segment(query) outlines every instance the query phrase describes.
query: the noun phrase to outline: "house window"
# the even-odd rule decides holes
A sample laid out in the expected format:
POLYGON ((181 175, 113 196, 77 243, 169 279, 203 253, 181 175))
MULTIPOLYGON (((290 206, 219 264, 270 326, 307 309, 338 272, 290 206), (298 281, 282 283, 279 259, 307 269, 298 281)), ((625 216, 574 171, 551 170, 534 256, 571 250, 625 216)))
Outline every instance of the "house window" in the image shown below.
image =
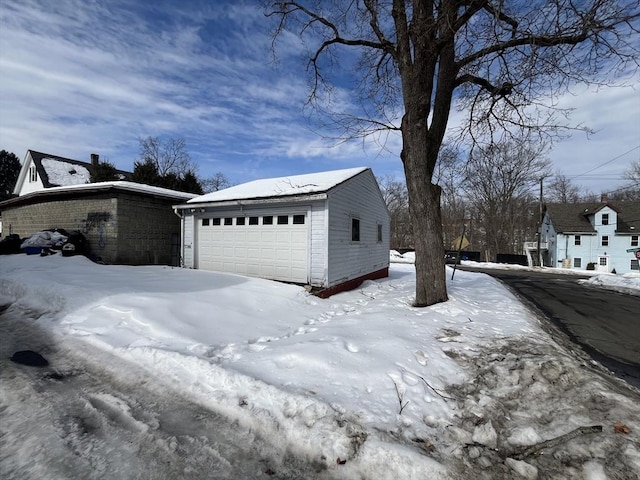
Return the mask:
POLYGON ((277 217, 277 224, 280 225, 287 225, 288 223, 288 215, 280 215, 278 216, 277 217))
POLYGON ((607 266, 608 262, 608 257, 599 257, 599 265, 602 266, 607 266))
POLYGON ((236 220, 236 224, 237 226, 241 226, 245 225, 245 217, 237 217, 236 220))
POLYGON ((574 238, 574 245, 579 246, 581 245, 581 236, 579 235, 575 235, 574 238))
POLYGON ((273 223, 273 216, 262 216, 263 220, 262 224, 265 225, 272 225, 273 223))
POLYGON ((255 217, 249 217, 249 225, 258 225, 259 222, 258 221, 259 217, 255 217))
POLYGON ((378 224, 377 227, 377 242, 380 243, 383 241, 383 229, 381 224, 378 224))
POLYGON ((221 222, 221 219, 219 218, 213 218, 212 221, 212 225, 215 226, 220 226, 221 222))
POLYGON ((359 242, 360 240, 360 220, 356 218, 352 218, 351 221, 351 240, 354 242, 359 242))
POLYGON ((581 258, 574 258, 573 264, 574 268, 581 268, 581 258))
POLYGON ((609 214, 602 214, 602 225, 608 225, 609 223, 609 214))
POLYGON ((630 269, 633 270, 640 271, 639 260, 636 259, 632 259, 630 265, 630 269))
POLYGON ((209 226, 210 224, 210 219, 208 218, 203 218, 202 221, 202 226, 209 226))
POLYGON ((634 247, 638 247, 639 243, 639 235, 632 235, 631 238, 631 246, 634 247))
POLYGON ((607 235, 603 236, 602 235, 601 242, 601 246, 608 246, 609 244, 609 236, 605 236, 607 235))
POLYGON ((233 218, 229 217, 225 217, 227 218, 224 218, 224 225, 232 225, 233 223, 233 218))
POLYGON ((305 223, 305 215, 293 215, 293 224, 299 225, 305 223))
POLYGON ((37 171, 35 166, 31 166, 29 169, 29 182, 32 183, 37 181, 37 171))

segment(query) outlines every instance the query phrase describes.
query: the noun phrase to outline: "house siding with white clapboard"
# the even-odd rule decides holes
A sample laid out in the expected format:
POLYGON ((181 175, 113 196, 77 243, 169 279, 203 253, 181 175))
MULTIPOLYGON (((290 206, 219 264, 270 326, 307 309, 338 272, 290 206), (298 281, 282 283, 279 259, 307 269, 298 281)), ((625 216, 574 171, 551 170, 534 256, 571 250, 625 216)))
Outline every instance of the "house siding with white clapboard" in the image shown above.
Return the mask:
POLYGON ((329 217, 329 243, 328 250, 329 284, 336 284, 350 279, 355 275, 364 275, 371 269, 376 270, 388 267, 389 261, 389 217, 386 209, 369 208, 373 205, 384 204, 377 183, 371 181, 367 175, 360 175, 353 178, 348 182, 337 187, 329 195, 330 212, 329 217), (353 241, 351 237, 353 219, 359 220, 360 230, 360 237, 358 241, 353 241), (382 240, 378 241, 378 225, 382 225, 383 231, 382 240))
POLYGON ((379 278, 387 275, 389 263, 389 214, 372 171, 368 167, 255 181, 196 198, 186 204, 175 207, 183 216, 182 258, 184 267, 219 271, 310 285, 319 289, 331 289, 330 294, 343 288, 351 287, 368 278, 379 278), (357 238, 353 237, 354 218, 358 227, 357 238))

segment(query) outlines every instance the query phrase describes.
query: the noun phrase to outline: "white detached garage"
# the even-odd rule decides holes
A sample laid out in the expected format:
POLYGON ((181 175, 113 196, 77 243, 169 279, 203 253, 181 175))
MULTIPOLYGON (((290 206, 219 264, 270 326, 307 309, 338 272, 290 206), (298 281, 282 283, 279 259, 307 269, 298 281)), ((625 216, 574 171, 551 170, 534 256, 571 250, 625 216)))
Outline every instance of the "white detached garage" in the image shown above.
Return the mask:
POLYGON ((185 267, 234 273, 308 285, 321 289, 324 296, 356 286, 366 279, 380 278, 388 275, 389 259, 389 214, 373 173, 369 168, 348 169, 268 179, 257 180, 197 197, 175 208, 182 218, 182 259, 185 267))

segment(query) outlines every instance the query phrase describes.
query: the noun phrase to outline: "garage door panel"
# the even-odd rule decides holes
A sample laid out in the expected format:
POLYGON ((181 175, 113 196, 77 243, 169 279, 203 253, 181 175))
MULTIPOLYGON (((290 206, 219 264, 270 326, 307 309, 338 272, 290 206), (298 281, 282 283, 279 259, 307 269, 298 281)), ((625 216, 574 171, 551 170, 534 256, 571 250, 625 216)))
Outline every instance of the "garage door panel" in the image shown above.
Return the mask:
MULTIPOLYGON (((237 224, 237 215, 231 225, 224 225, 224 221, 219 225, 203 225, 199 223, 197 231, 197 267, 203 269, 230 272, 280 280, 304 283, 308 282, 308 226, 304 224, 293 224, 291 214, 289 214, 289 224, 262 225, 262 220, 259 225, 237 224)), ((283 212, 274 212, 274 219, 283 212)))
POLYGON ((249 231, 246 236, 246 240, 248 244, 260 243, 261 239, 261 235, 259 231, 249 231))

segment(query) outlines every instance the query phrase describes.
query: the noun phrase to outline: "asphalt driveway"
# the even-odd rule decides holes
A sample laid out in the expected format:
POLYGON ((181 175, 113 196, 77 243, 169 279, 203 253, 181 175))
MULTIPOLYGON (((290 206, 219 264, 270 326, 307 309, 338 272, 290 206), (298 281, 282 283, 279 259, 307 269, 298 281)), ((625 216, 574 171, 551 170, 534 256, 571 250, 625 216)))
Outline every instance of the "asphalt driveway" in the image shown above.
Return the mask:
POLYGON ((527 301, 545 315, 542 315, 569 336, 571 341, 579 345, 594 359, 634 386, 640 388, 640 297, 586 285, 579 282, 580 277, 573 275, 567 275, 526 271, 483 269, 461 266, 466 270, 481 271, 501 281, 511 288, 516 294, 527 301))

